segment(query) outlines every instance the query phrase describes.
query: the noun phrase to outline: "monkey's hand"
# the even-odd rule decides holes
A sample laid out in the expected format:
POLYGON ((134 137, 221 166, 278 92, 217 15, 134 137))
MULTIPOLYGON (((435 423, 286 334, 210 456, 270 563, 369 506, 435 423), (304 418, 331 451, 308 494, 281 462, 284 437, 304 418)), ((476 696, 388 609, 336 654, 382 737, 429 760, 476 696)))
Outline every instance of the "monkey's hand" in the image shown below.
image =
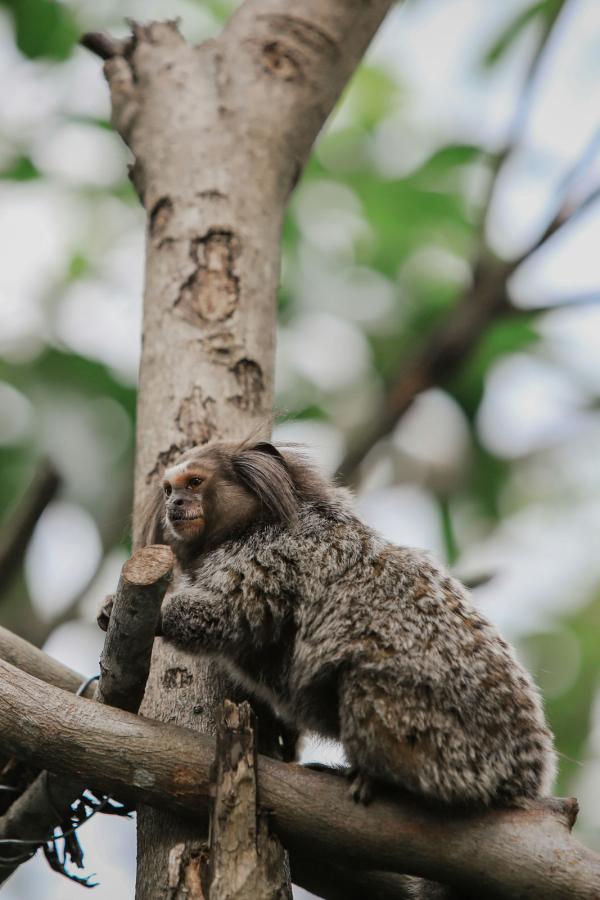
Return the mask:
POLYGON ((103 631, 107 631, 110 618, 112 611, 114 600, 114 595, 108 595, 103 602, 97 616, 97 624, 103 631))

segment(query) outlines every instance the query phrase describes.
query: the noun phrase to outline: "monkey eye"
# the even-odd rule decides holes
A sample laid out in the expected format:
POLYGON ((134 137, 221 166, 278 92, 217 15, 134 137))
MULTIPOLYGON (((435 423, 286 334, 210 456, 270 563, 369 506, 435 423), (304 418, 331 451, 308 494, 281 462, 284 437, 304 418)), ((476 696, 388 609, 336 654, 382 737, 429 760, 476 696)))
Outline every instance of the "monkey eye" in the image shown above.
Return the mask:
POLYGON ((191 478, 190 478, 188 482, 188 486, 194 488, 199 487, 202 483, 204 479, 201 478, 201 477, 195 476, 191 478))
POLYGON ((172 488, 170 484, 166 483, 163 487, 164 493, 167 497, 171 495, 172 491, 172 488))

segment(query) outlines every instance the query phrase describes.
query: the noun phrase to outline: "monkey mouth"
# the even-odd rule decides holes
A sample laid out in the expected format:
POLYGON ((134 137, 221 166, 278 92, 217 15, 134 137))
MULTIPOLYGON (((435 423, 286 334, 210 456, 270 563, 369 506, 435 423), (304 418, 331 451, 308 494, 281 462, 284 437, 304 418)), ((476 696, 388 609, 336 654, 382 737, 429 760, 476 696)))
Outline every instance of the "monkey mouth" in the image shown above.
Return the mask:
POLYGON ((168 517, 170 522, 176 525, 181 523, 192 522, 199 522, 204 521, 204 516, 193 513, 171 513, 168 517))

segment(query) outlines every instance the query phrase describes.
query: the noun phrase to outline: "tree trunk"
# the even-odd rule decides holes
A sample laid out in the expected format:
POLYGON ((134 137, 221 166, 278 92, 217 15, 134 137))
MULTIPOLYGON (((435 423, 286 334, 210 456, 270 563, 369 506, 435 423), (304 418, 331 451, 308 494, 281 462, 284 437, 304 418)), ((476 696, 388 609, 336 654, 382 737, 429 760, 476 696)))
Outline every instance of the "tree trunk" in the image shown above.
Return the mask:
MULTIPOLYGON (((113 51, 109 42, 86 40, 86 45, 106 56, 115 125, 136 156, 131 175, 148 214, 142 356, 138 408, 134 516, 134 541, 140 545, 144 507, 163 470, 188 447, 213 441, 268 437, 271 430, 277 283, 279 272, 281 224, 285 205, 320 128, 390 5, 390 0, 308 0, 298 13, 287 0, 247 0, 235 13, 220 37, 193 48, 185 43, 173 22, 134 27, 134 38, 113 51)), ((224 699, 224 683, 216 670, 200 657, 188 655, 157 640, 142 714, 207 732, 215 731, 215 709, 224 699)), ((141 808, 138 814, 138 900, 184 896, 202 896, 196 873, 201 833, 170 815, 141 808)), ((261 738, 268 731, 260 719, 261 738)))

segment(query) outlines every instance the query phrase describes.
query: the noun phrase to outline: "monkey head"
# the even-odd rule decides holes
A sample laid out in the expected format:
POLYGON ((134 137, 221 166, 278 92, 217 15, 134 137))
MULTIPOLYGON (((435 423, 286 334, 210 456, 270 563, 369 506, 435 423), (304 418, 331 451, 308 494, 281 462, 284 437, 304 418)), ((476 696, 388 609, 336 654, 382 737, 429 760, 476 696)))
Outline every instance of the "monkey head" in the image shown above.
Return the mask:
POLYGON ((286 459, 272 444, 262 442, 250 445, 217 444, 207 448, 194 448, 184 453, 178 461, 165 470, 159 490, 152 499, 146 518, 143 539, 145 543, 169 543, 179 557, 192 556, 242 533, 255 524, 267 521, 282 521, 289 524, 295 519, 297 504, 293 483, 286 459))

